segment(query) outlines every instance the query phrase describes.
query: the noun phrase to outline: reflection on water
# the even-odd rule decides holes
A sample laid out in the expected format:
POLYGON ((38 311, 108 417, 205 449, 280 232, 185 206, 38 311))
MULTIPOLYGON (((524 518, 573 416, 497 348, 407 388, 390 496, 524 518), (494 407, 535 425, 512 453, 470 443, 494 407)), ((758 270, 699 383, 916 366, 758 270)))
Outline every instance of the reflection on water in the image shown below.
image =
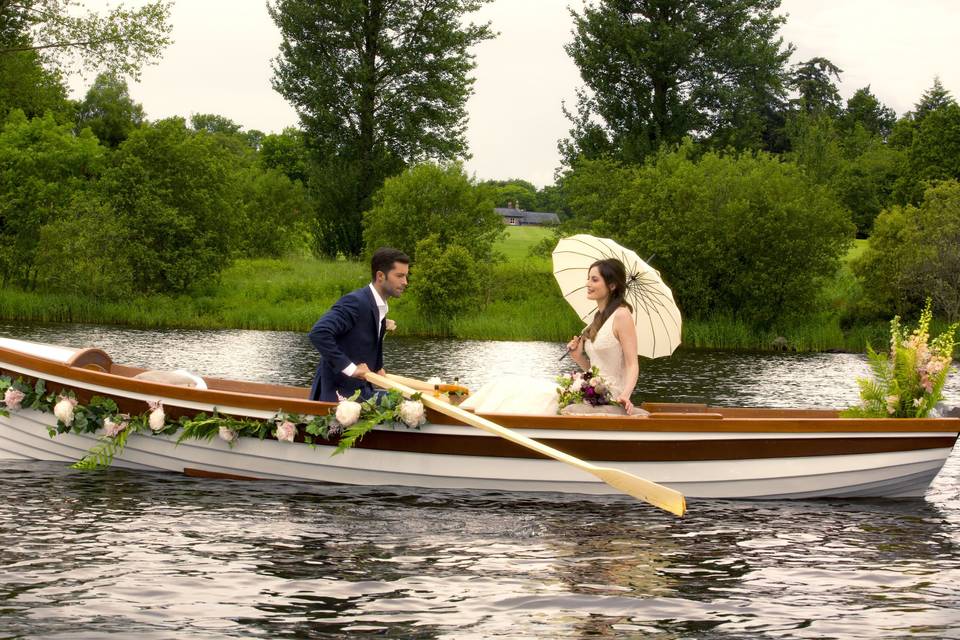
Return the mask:
MULTIPOLYGON (((808 354, 693 351, 681 349, 669 358, 642 361, 635 399, 676 402, 701 402, 730 406, 845 407, 858 401, 856 377, 867 374, 865 358, 859 354, 808 354)), ((209 376, 306 386, 311 383, 318 356, 304 333, 230 330, 222 331, 146 330, 88 325, 0 325, 0 336, 78 347, 93 346, 105 349, 116 362, 151 368, 185 368, 209 376)), ((549 380, 577 366, 568 358, 561 360, 564 344, 547 342, 509 342, 388 337, 384 347, 387 370, 424 379, 435 375, 451 382, 455 377, 473 389, 503 374, 533 375, 549 380)), ((960 376, 953 375, 945 391, 946 400, 960 405, 960 376)))
MULTIPOLYGON (((954 454, 924 500, 767 502, 691 501, 688 516, 678 519, 626 498, 306 485, 293 483, 208 481, 115 469, 85 474, 51 463, 0 463, 0 637, 86 638, 361 637, 430 638, 847 638, 960 637, 960 464, 954 454)), ((670 358, 643 362, 638 394, 647 399, 698 401, 735 405, 844 406, 856 398, 855 376, 866 371, 862 356, 837 354, 743 354, 682 351, 670 358)), ((0 327, 0 335, 106 349, 117 361, 155 367, 186 367, 208 375, 308 384, 316 358, 302 333, 146 331, 97 327, 0 327)), ((548 378, 567 368, 560 344, 391 339, 386 354, 395 369, 421 378, 437 374, 476 386, 498 374, 537 372, 548 378)), ((948 393, 955 405, 960 397, 955 376, 948 393)))

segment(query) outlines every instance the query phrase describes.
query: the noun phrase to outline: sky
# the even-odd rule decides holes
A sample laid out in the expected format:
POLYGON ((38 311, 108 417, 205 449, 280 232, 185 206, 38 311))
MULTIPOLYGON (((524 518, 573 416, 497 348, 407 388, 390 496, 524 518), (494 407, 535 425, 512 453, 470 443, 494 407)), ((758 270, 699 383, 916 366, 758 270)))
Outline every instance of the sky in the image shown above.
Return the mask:
MULTIPOLYGON (((575 89, 583 84, 577 69, 562 47, 572 39, 569 8, 581 10, 583 0, 495 0, 474 15, 474 22, 490 21, 498 36, 475 47, 474 93, 468 103, 469 121, 467 136, 471 157, 464 166, 478 180, 520 178, 541 186, 552 183, 559 161, 556 142, 568 134, 569 124, 562 112, 562 103, 575 107, 575 89)), ((156 65, 146 67, 139 82, 130 82, 130 95, 143 106, 150 120, 208 112, 226 116, 246 128, 275 133, 298 123, 297 114, 271 86, 271 61, 278 53, 280 34, 266 12, 266 0, 175 0, 171 18, 173 42, 156 65)), ((876 96, 900 115, 911 109, 936 76, 960 100, 960 48, 955 30, 960 21, 960 2, 949 0, 783 0, 780 11, 790 16, 780 34, 796 47, 793 63, 823 55, 843 70, 839 87, 844 100, 868 83, 876 96)), ((93 79, 77 75, 69 80, 74 97, 81 98, 93 79)), ((118 3, 107 0, 86 0, 84 4, 93 11, 118 3)), ((140 0, 126 0, 128 7, 143 4, 140 0)))

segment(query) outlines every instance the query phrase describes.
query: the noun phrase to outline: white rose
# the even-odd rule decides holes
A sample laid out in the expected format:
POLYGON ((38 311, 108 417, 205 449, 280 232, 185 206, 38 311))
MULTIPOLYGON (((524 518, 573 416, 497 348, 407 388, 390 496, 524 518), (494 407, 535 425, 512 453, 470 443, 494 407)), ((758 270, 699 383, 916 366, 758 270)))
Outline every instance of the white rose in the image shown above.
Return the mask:
POLYGON ((578 392, 582 389, 583 383, 582 378, 578 378, 574 379, 569 389, 573 392, 578 392))
POLYGON ((399 417, 407 426, 412 428, 426 423, 425 411, 422 403, 418 401, 404 400, 399 407, 399 417))
POLYGON ((219 429, 219 437, 223 440, 229 443, 234 441, 237 437, 236 431, 222 425, 219 429))
POLYGON ((161 401, 150 402, 150 406, 152 410, 149 416, 148 421, 151 431, 158 432, 164 429, 165 425, 165 415, 161 401))
POLYGON ((360 403, 349 400, 344 400, 339 403, 336 409, 335 416, 337 421, 344 427, 349 427, 356 423, 359 419, 362 407, 360 403))
POLYGON ((277 424, 276 436, 278 440, 290 442, 294 442, 297 431, 296 426, 291 422, 286 420, 277 424))
POLYGON ((68 427, 72 425, 74 418, 74 411, 77 401, 65 396, 61 396, 53 411, 58 420, 68 427))
POLYGON ((436 376, 434 376, 427 379, 426 383, 430 385, 436 385, 443 384, 441 379, 436 376))

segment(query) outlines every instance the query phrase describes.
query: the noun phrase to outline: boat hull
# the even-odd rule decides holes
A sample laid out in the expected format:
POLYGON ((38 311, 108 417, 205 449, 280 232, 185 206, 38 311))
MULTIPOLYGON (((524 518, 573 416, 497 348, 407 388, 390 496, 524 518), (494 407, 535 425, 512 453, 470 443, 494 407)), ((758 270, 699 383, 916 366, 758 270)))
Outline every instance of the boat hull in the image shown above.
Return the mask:
MULTIPOLYGON (((455 489, 461 488, 526 492, 550 492, 592 494, 615 494, 616 490, 587 473, 552 460, 425 453, 358 448, 333 456, 334 447, 245 438, 231 446, 222 440, 177 442, 174 437, 137 434, 131 437, 113 466, 144 470, 180 472, 198 476, 455 489)), ((787 499, 830 497, 921 497, 950 454, 950 447, 878 453, 727 460, 649 461, 591 461, 597 464, 613 466, 678 490, 690 498, 787 499)), ((53 426, 50 414, 22 410, 7 418, 0 418, 0 458, 73 462, 81 458, 99 441, 95 435, 61 434, 51 439, 47 430, 53 426)), ((690 442, 687 434, 674 434, 677 443, 690 442)), ((729 439, 751 434, 724 434, 729 439)), ((429 435, 432 429, 426 426, 423 435, 429 435)), ((491 438, 485 435, 463 437, 491 438)))
MULTIPOLYGON (((960 430, 960 419, 884 420, 841 419, 828 410, 719 409, 697 405, 652 405, 653 415, 644 419, 608 416, 486 416, 496 422, 561 451, 602 466, 611 466, 675 489, 690 498, 779 499, 922 496, 950 454, 960 430)), ((378 426, 354 448, 334 456, 335 443, 289 443, 271 439, 241 438, 231 446, 221 439, 176 441, 175 436, 132 434, 114 466, 213 477, 457 489, 614 495, 618 491, 590 474, 430 411, 431 422, 418 430, 378 426)), ((0 345, 0 373, 45 381, 50 388, 69 388, 82 399, 98 395, 112 397, 123 411, 144 413, 149 401, 162 400, 168 415, 213 412, 269 420, 278 410, 303 415, 326 413, 332 405, 308 401, 303 389, 211 380, 208 392, 130 379, 134 368, 113 365, 105 354, 88 354, 47 345, 34 354, 8 340, 0 345)), ((96 434, 47 435, 57 422, 52 414, 25 408, 0 417, 0 459, 76 462, 100 441, 96 434)))

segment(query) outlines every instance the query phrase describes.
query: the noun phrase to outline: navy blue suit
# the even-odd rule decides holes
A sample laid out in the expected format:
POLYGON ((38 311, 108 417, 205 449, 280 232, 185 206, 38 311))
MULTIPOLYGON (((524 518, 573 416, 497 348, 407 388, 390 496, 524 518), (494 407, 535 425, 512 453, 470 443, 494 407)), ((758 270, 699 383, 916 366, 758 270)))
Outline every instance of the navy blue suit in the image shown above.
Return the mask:
POLYGON ((309 334, 310 341, 321 355, 311 390, 310 399, 335 402, 338 392, 345 397, 351 396, 357 389, 361 389, 361 398, 373 396, 373 387, 364 380, 347 376, 341 372, 350 364, 366 363, 371 371, 376 372, 383 368, 383 355, 382 351, 384 324, 379 321, 379 310, 369 285, 341 297, 316 323, 309 334))

